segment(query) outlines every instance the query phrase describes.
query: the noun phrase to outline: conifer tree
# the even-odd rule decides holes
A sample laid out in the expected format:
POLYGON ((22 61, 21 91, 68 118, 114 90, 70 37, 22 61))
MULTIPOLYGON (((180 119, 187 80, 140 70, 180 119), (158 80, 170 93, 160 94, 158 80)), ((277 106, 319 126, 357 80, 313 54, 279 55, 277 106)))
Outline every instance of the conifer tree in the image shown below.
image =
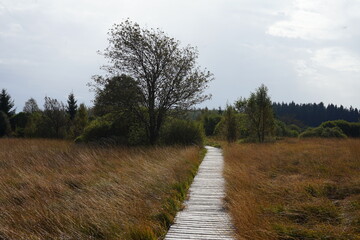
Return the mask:
POLYGON ((10 95, 9 95, 5 89, 2 89, 1 93, 0 94, 0 111, 4 112, 9 118, 15 114, 15 110, 13 109, 12 109, 14 105, 14 101, 12 100, 10 95))
POLYGON ((73 120, 75 118, 78 106, 77 105, 77 100, 75 100, 75 97, 73 93, 70 93, 68 97, 67 103, 68 103, 67 107, 66 107, 68 115, 69 113, 70 119, 71 120, 73 120))
POLYGON ((11 129, 9 119, 7 115, 2 111, 0 111, 0 137, 7 135, 9 135, 11 131, 11 129))

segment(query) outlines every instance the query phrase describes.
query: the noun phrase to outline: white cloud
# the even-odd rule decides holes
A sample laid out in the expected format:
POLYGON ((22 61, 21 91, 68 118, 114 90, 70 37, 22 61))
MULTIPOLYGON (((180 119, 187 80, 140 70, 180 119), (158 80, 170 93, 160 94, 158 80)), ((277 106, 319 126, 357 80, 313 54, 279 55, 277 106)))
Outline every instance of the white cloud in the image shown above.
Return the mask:
POLYGON ((353 33, 349 26, 353 26, 353 21, 360 21, 360 12, 355 13, 353 9, 359 8, 360 2, 355 0, 296 0, 291 7, 286 10, 285 13, 286 20, 277 21, 269 27, 267 33, 274 36, 289 38, 297 38, 307 40, 336 40, 350 37, 353 33))
POLYGON ((333 70, 347 72, 360 72, 360 57, 353 53, 343 48, 339 47, 333 47, 329 48, 324 48, 317 50, 312 58, 312 62, 318 66, 327 68, 333 70))

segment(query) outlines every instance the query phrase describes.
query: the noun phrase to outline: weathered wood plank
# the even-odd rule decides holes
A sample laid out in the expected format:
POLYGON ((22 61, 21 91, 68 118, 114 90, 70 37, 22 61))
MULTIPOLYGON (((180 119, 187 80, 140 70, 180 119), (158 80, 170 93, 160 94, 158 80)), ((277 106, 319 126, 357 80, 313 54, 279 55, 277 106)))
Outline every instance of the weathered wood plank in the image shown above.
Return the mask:
POLYGON ((224 188, 225 182, 222 175, 223 165, 223 159, 221 150, 213 147, 206 147, 208 151, 200 167, 197 175, 194 179, 194 181, 189 190, 189 199, 185 202, 185 206, 184 210, 178 213, 175 219, 175 223, 171 227, 164 240, 233 240, 233 229, 230 218, 226 211, 224 210, 223 199, 225 196, 224 188))

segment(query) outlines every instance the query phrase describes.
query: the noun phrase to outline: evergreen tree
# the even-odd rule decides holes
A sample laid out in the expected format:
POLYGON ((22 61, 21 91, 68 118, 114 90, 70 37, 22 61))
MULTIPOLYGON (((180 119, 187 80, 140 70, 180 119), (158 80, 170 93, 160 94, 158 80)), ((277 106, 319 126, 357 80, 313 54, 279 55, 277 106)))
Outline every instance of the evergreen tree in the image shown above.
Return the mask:
POLYGON ((235 113, 236 113, 235 109, 232 106, 228 105, 224 113, 225 127, 225 131, 227 140, 229 143, 234 142, 237 140, 237 123, 235 113))
POLYGON ((15 114, 15 110, 12 110, 13 106, 14 106, 14 102, 11 98, 11 96, 7 93, 8 92, 4 89, 3 88, 0 94, 0 111, 4 112, 8 117, 10 117, 15 114))
POLYGON ((318 103, 299 104, 292 102, 290 104, 278 103, 274 103, 273 106, 277 118, 284 122, 288 124, 295 124, 302 127, 306 126, 310 126, 314 127, 318 126, 323 122, 327 121, 340 120, 345 120, 351 122, 358 122, 360 117, 358 109, 351 106, 349 109, 342 106, 338 107, 337 105, 329 104, 326 108, 322 102, 318 103))
POLYGON ((68 115, 69 113, 70 119, 71 120, 73 120, 75 118, 78 106, 77 105, 77 100, 75 100, 75 97, 73 93, 70 93, 68 97, 67 103, 68 103, 67 107, 66 107, 68 115))
POLYGON ((11 133, 11 129, 9 119, 7 115, 2 111, 0 111, 0 137, 2 137, 6 135, 9 135, 11 133))

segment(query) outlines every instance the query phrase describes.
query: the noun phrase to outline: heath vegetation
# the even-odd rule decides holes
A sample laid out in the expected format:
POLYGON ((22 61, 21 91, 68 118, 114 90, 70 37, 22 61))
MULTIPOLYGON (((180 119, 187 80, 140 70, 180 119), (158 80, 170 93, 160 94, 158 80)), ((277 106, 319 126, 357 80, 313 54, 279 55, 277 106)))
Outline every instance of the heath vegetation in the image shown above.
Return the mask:
POLYGON ((290 139, 270 144, 238 144, 224 145, 224 150, 226 166, 225 171, 228 208, 232 216, 239 239, 259 240, 268 239, 279 239, 283 240, 298 239, 360 239, 360 139, 354 139, 337 140, 333 139, 290 139))
POLYGON ((130 148, 83 145, 77 145, 67 141, 51 140, 0 139, 0 239, 98 239, 157 239, 163 237, 178 210, 200 162, 199 147, 174 147, 130 148))

